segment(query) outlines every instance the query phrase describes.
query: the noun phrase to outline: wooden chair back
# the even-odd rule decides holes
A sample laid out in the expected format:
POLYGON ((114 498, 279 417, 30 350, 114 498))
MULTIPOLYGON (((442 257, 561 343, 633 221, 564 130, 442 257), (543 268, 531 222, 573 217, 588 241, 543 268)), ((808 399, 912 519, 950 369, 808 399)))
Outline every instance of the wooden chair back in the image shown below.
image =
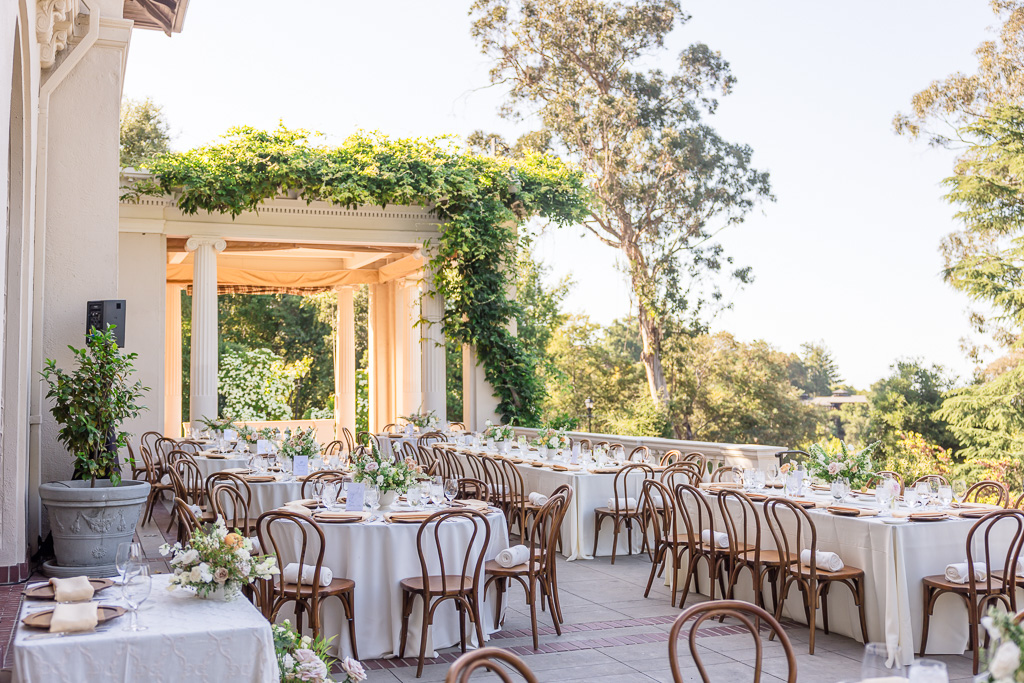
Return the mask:
POLYGON ((187 453, 193 457, 203 450, 203 446, 197 442, 190 440, 182 440, 177 442, 176 446, 176 450, 187 453))
POLYGON ((214 486, 209 499, 211 508, 216 517, 221 517, 229 530, 238 530, 247 537, 250 533, 249 504, 244 491, 229 483, 222 483, 214 486))
POLYGON ((445 478, 457 479, 462 478, 466 475, 462 461, 454 452, 447 448, 435 444, 432 448, 435 455, 442 464, 442 471, 445 478))
POLYGON ((711 482, 736 482, 740 480, 735 468, 723 466, 720 466, 713 471, 710 478, 711 482))
POLYGON ((740 562, 748 548, 753 547, 753 561, 755 566, 760 567, 761 535, 761 523, 755 504, 747 494, 741 491, 725 489, 718 493, 718 502, 721 518, 720 528, 727 534, 729 541, 728 554, 733 562, 740 562))
POLYGON ((1010 500, 1010 496, 1008 491, 1004 485, 999 482, 992 480, 985 480, 972 485, 967 491, 964 498, 964 502, 987 503, 997 504, 1001 507, 1008 507, 1010 500))
POLYGON ((350 454, 354 451, 356 444, 355 439, 351 430, 346 427, 342 427, 342 435, 346 445, 346 451, 350 454))
MULTIPOLYGON (((980 591, 992 593, 1003 584, 999 577, 1014 577, 1024 538, 1024 512, 1014 509, 993 511, 980 519, 973 525, 967 536, 966 547, 967 567, 972 568, 975 562, 983 562, 988 569, 984 581, 976 581, 975 571, 968 571, 968 586, 971 594, 975 595, 980 591)), ((1004 603, 1008 610, 1014 602, 1008 596, 1004 603)))
POLYGON ((581 449, 585 448, 587 450, 592 450, 593 446, 591 439, 587 438, 579 438, 577 440, 581 447, 581 449))
POLYGON ((470 678, 478 671, 490 672, 499 678, 502 683, 513 683, 513 679, 509 674, 508 668, 521 676, 526 683, 539 683, 537 678, 526 664, 518 657, 507 650, 495 647, 484 647, 469 652, 459 657, 451 666, 446 674, 445 683, 469 683, 470 678))
POLYGON ((693 486, 699 486, 702 479, 702 473, 696 464, 689 462, 678 462, 669 465, 663 470, 660 476, 660 480, 667 485, 669 489, 674 491, 675 487, 678 483, 687 483, 693 486))
POLYGON ((376 447, 379 452, 383 452, 380 442, 377 436, 368 432, 359 432, 357 436, 359 444, 363 445, 369 448, 371 444, 376 447))
POLYGON ((871 492, 881 481, 884 477, 884 475, 889 475, 898 482, 900 489, 900 495, 904 492, 905 485, 902 476, 898 473, 894 471, 883 470, 878 472, 868 480, 866 487, 871 492))
POLYGON ((438 443, 447 443, 448 441, 447 437, 439 431, 432 431, 422 434, 417 440, 417 445, 424 446, 432 446, 438 443))
POLYGON ((300 514, 279 510, 271 510, 260 515, 256 523, 258 542, 265 553, 274 553, 282 570, 290 562, 298 562, 300 569, 304 565, 315 566, 311 585, 284 583, 283 574, 274 575, 272 590, 278 602, 285 601, 316 605, 321 588, 320 581, 325 550, 325 539, 322 529, 315 521, 300 514), (301 596, 304 588, 310 591, 311 595, 301 596))
POLYGON ((397 434, 400 430, 397 424, 393 423, 389 423, 382 428, 382 432, 386 434, 397 434))
POLYGON ((416 446, 415 449, 416 455, 415 459, 423 471, 426 472, 437 462, 437 457, 431 448, 424 446, 416 446))
POLYGON ((465 424, 461 422, 450 422, 449 425, 449 431, 454 432, 459 431, 463 432, 468 430, 465 424))
POLYGON ((641 495, 643 507, 648 510, 661 510, 661 514, 654 513, 650 517, 650 523, 653 538, 667 544, 672 544, 678 536, 678 522, 674 504, 672 491, 664 482, 653 479, 645 479, 642 483, 641 495))
POLYGON ((320 470, 307 476, 305 480, 302 484, 300 493, 302 498, 308 498, 307 491, 311 492, 314 488, 314 482, 319 481, 327 481, 340 483, 345 481, 347 475, 340 470, 320 470))
POLYGON ((330 456, 341 455, 345 450, 343 441, 339 440, 333 440, 326 445, 323 450, 323 454, 326 456, 330 456))
POLYGON ((173 501, 174 513, 178 523, 177 541, 185 546, 190 540, 193 532, 200 528, 200 524, 191 509, 188 503, 176 496, 173 501))
POLYGON ((467 462, 469 471, 467 473, 473 478, 480 480, 485 480, 485 475, 483 469, 483 456, 476 453, 468 452, 464 454, 467 462))
MULTIPOLYGON (((624 506, 629 496, 630 482, 635 480, 635 475, 640 475, 645 479, 655 479, 653 468, 649 465, 641 463, 630 463, 621 468, 616 474, 613 483, 613 509, 616 514, 624 513, 628 510, 624 506)), ((641 501, 637 499, 638 507, 641 501)))
MULTIPOLYGON (((701 542, 701 535, 704 530, 710 531, 713 539, 715 528, 715 522, 711 505, 699 487, 684 483, 675 485, 674 498, 677 519, 681 526, 678 530, 680 535, 685 534, 690 558, 695 555, 701 542)), ((716 551, 715 544, 711 542, 708 553, 713 557, 716 551)))
POLYGON ((175 495, 181 498, 190 504, 203 507, 205 500, 205 481, 196 463, 185 453, 186 457, 177 459, 173 463, 170 470, 168 471, 175 486, 175 495), (178 486, 182 487, 179 491, 178 486))
POLYGON ((938 480, 944 486, 949 486, 950 484, 948 480, 945 476, 936 474, 931 474, 919 477, 912 485, 912 487, 922 482, 926 482, 934 478, 938 480))
MULTIPOLYGON (((529 538, 530 555, 537 563, 536 571, 543 571, 557 562, 557 556, 562 524, 567 513, 574 493, 570 485, 563 484, 556 488, 549 497, 548 501, 540 508, 535 517, 530 531, 529 538)), ((528 562, 529 571, 535 573, 533 566, 528 562)))
POLYGON ((805 573, 812 585, 817 581, 818 570, 814 560, 817 549, 817 536, 815 524, 811 516, 803 507, 788 499, 773 497, 764 502, 764 517, 780 557, 780 571, 784 573, 791 572, 800 573, 799 556, 803 550, 809 550, 812 561, 805 573))
POLYGON ((494 460, 500 467, 500 482, 495 482, 496 490, 501 491, 508 523, 510 529, 517 521, 520 525, 521 536, 525 538, 526 532, 526 505, 528 501, 528 495, 522 475, 510 460, 494 460))
POLYGON ((681 451, 677 449, 671 449, 664 453, 660 460, 659 464, 663 466, 671 465, 678 461, 683 461, 683 455, 681 451))
POLYGON ((401 441, 401 455, 404 460, 409 460, 420 465, 419 460, 418 447, 408 440, 401 441))
POLYGON ((417 546, 426 605, 430 604, 431 595, 446 596, 466 595, 481 584, 484 556, 490 541, 490 528, 486 515, 468 508, 451 508, 436 512, 422 522, 417 533, 417 546), (464 552, 444 554, 445 538, 457 537, 464 546, 464 552), (433 586, 440 584, 440 593, 432 591, 431 575, 440 578, 433 586), (434 574, 429 569, 432 559, 436 559, 440 571, 434 574), (467 590, 463 577, 473 579, 467 590), (472 529, 467 533, 465 523, 472 524, 472 529))
POLYGON ((151 455, 156 455, 156 444, 159 439, 163 438, 163 436, 160 432, 154 431, 147 431, 140 437, 140 449, 145 447, 151 455))
POLYGON ((628 457, 628 462, 648 463, 650 456, 650 448, 644 445, 641 445, 634 448, 630 453, 628 457))
POLYGON ((484 481, 476 478, 460 478, 458 481, 458 489, 456 497, 457 500, 477 500, 485 502, 490 502, 490 493, 489 488, 484 481))
POLYGON ((754 683, 760 683, 762 672, 764 651, 760 633, 762 622, 777 637, 784 650, 788 671, 786 680, 790 683, 797 683, 797 659, 787 635, 774 616, 754 604, 733 600, 718 600, 698 604, 686 609, 677 617, 669 634, 669 660, 674 683, 683 683, 684 679, 677 653, 679 636, 684 625, 688 625, 688 642, 691 659, 696 665, 703 683, 711 681, 698 650, 697 643, 699 627, 706 621, 726 617, 738 620, 754 639, 754 657, 746 656, 748 662, 752 661, 754 669, 754 683))
POLYGON ((245 501, 247 508, 251 506, 252 494, 251 488, 248 482, 240 475, 232 472, 228 472, 219 471, 211 474, 206 479, 204 488, 207 500, 212 501, 213 493, 214 488, 219 485, 228 485, 233 486, 238 489, 245 501))

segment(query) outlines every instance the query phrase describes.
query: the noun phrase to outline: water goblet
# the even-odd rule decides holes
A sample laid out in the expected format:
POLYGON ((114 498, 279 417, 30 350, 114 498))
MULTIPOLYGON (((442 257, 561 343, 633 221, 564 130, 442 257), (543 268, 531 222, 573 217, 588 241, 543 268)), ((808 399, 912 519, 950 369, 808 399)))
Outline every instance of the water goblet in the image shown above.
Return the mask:
POLYGON ((953 490, 951 486, 945 485, 940 485, 938 489, 938 499, 944 509, 949 507, 953 499, 953 490))
POLYGON ((792 471, 787 474, 785 485, 786 485, 786 491, 789 496, 797 496, 801 494, 803 487, 803 474, 799 471, 792 471))
POLYGON ((908 488, 904 494, 904 499, 909 509, 916 508, 921 501, 920 496, 916 488, 908 488))
POLYGON ((135 564, 140 564, 142 560, 141 544, 136 542, 123 542, 118 545, 115 557, 115 566, 119 574, 120 579, 119 584, 123 585, 126 579, 126 574, 129 566, 135 564))
POLYGON ((324 481, 322 478, 318 478, 312 481, 312 490, 313 496, 317 503, 318 507, 323 507, 324 487, 324 481))
POLYGON ((440 508, 441 504, 444 499, 444 484, 431 483, 429 493, 431 502, 435 508, 440 508))
POLYGON ((775 485, 778 481, 779 473, 779 469, 778 465, 773 463, 769 466, 765 472, 766 484, 769 485, 775 485))
POLYGON ((322 491, 322 504, 327 510, 331 510, 336 505, 339 489, 339 482, 335 481, 324 481, 322 491))
POLYGON ((952 492, 957 502, 962 504, 965 498, 968 488, 965 479, 955 479, 952 483, 952 492))
POLYGON ((843 501, 849 493, 850 489, 848 481, 844 478, 838 478, 830 483, 830 492, 835 503, 839 503, 843 501))
POLYGON ((930 483, 927 480, 916 483, 914 489, 922 507, 927 506, 931 499, 932 495, 930 483))
POLYGON ((894 491, 887 481, 883 480, 876 486, 875 493, 875 497, 880 509, 880 516, 887 517, 890 513, 890 506, 894 496, 894 491))
POLYGON ((125 581, 121 584, 122 596, 129 608, 130 612, 129 623, 121 630, 128 631, 141 631, 149 628, 138 624, 138 609, 150 595, 152 584, 148 563, 142 562, 129 564, 125 581))
POLYGON ((380 490, 375 486, 370 486, 365 488, 364 499, 365 504, 370 508, 371 512, 370 520, 376 519, 376 513, 379 507, 380 499, 380 490))
POLYGON ((925 659, 918 659, 911 664, 909 668, 909 679, 910 683, 948 683, 949 681, 947 668, 945 663, 937 660, 925 659))
POLYGON ((444 496, 447 500, 450 507, 453 501, 457 495, 458 491, 458 481, 455 479, 449 479, 445 481, 443 492, 444 496))
POLYGON ((406 498, 408 504, 413 507, 419 507, 422 501, 422 490, 418 485, 414 485, 407 491, 406 498))

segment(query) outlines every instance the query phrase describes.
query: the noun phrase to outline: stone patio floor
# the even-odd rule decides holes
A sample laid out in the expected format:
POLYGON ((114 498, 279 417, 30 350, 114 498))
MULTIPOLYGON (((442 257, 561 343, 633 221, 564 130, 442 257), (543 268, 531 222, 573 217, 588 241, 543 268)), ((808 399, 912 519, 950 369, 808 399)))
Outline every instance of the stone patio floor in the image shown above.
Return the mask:
MULTIPOLYGON (((642 596, 651 567, 646 555, 619 557, 612 566, 609 558, 559 563, 558 570, 561 603, 565 619, 562 636, 556 635, 546 612, 539 612, 540 651, 533 651, 529 615, 522 589, 516 584, 509 587, 505 621, 502 630, 492 635, 488 645, 509 649, 521 657, 543 683, 603 682, 620 683, 672 682, 668 653, 668 633, 680 609, 669 606, 670 591, 657 579, 648 599, 642 596)), ((787 622, 783 625, 795 649, 800 683, 834 683, 859 680, 863 644, 846 637, 817 632, 815 656, 807 655, 808 632, 805 625, 787 622)), ((754 642, 744 629, 715 621, 704 625, 698 633, 699 653, 712 681, 726 683, 753 681, 754 642)), ((439 651, 436 659, 427 659, 422 678, 416 679, 416 658, 364 660, 370 683, 410 683, 417 680, 430 683, 443 680, 450 665, 460 654, 458 646, 439 651)), ((154 523, 140 528, 137 533, 155 573, 169 571, 156 549, 163 541, 169 518, 166 509, 159 509, 154 523)), ((0 586, 0 659, 8 670, 0 673, 0 682, 9 674, 10 658, 4 658, 12 624, 14 591, 0 586)), ((781 645, 765 638, 762 682, 785 681, 786 662, 781 645)), ((951 683, 973 681, 970 656, 928 656, 947 663, 951 683)), ((701 681, 685 640, 680 638, 679 651, 684 681, 701 681)), ((472 680, 499 680, 495 674, 482 674, 472 680)), ((687 598, 687 607, 705 598, 692 594, 687 598)))

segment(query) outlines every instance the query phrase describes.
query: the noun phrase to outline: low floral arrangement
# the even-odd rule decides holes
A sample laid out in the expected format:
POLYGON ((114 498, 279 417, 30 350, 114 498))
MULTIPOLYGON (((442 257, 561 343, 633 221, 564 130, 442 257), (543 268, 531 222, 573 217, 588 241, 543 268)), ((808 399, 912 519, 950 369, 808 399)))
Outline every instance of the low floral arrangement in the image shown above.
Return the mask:
POLYGON ((315 428, 311 427, 307 430, 298 430, 286 438, 282 443, 279 449, 279 454, 284 457, 289 458, 293 458, 296 456, 307 456, 311 458, 321 454, 321 447, 316 438, 316 433, 315 428))
POLYGON ((496 441, 511 441, 515 439, 514 429, 508 425, 493 425, 491 421, 487 419, 483 435, 484 439, 493 439, 496 441))
POLYGON ((1014 622, 1013 614, 1000 611, 992 607, 987 616, 982 618, 982 623, 991 639, 990 647, 986 658, 987 664, 985 672, 973 680, 988 683, 1014 683, 1024 680, 1024 662, 1022 662, 1022 649, 1024 649, 1024 628, 1014 622))
POLYGON ((243 425, 238 430, 238 436, 239 440, 244 441, 251 444, 256 442, 258 438, 257 432, 251 427, 247 425, 243 425))
POLYGON ((232 599, 238 595, 242 587, 258 579, 270 579, 272 575, 280 573, 273 555, 252 557, 252 541, 236 530, 229 533, 222 519, 218 518, 214 524, 194 531, 188 544, 184 546, 179 543, 162 545, 159 549, 162 556, 172 555, 169 563, 175 572, 168 583, 168 591, 180 587, 192 588, 200 597, 206 597, 215 590, 223 589, 225 599, 232 599))
POLYGON ((569 446, 569 440, 564 431, 548 427, 540 429, 533 443, 539 447, 545 447, 553 449, 565 448, 569 446))
POLYGON ((197 422, 201 424, 205 429, 216 432, 221 432, 227 429, 236 429, 237 425, 234 419, 229 417, 219 416, 215 418, 203 417, 198 418, 197 422))
POLYGON ((403 419, 421 429, 432 430, 439 425, 435 410, 413 413, 407 416, 402 416, 403 419))
POLYGON ((859 451, 852 450, 844 441, 834 439, 824 444, 812 444, 809 449, 810 458, 806 464, 811 474, 829 483, 845 477, 853 487, 861 487, 872 475, 871 454, 878 445, 878 440, 859 451))
POLYGON ((382 456, 375 444, 371 443, 371 448, 355 458, 353 465, 353 478, 355 482, 359 482, 376 487, 383 493, 394 491, 400 494, 404 494, 424 476, 420 466, 410 458, 396 462, 391 457, 382 456))
MULTIPOLYGON (((334 637, 326 639, 319 637, 313 639, 308 636, 299 634, 292 626, 288 619, 281 624, 272 624, 275 650, 282 683, 327 683, 332 680, 329 673, 336 660, 329 653, 330 644, 334 637)), ((360 683, 367 678, 364 668, 357 660, 347 657, 342 661, 341 667, 346 679, 333 679, 349 683, 360 683)))

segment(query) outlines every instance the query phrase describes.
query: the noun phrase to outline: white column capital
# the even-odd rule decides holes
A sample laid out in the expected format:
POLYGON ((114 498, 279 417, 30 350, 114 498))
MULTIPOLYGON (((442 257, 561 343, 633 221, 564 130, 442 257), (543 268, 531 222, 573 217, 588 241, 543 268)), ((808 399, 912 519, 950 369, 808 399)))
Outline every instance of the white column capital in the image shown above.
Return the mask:
POLYGON ((226 241, 221 238, 198 236, 192 236, 186 242, 185 247, 186 251, 191 252, 195 251, 203 246, 208 246, 212 247, 214 251, 218 253, 224 251, 226 247, 226 241))

